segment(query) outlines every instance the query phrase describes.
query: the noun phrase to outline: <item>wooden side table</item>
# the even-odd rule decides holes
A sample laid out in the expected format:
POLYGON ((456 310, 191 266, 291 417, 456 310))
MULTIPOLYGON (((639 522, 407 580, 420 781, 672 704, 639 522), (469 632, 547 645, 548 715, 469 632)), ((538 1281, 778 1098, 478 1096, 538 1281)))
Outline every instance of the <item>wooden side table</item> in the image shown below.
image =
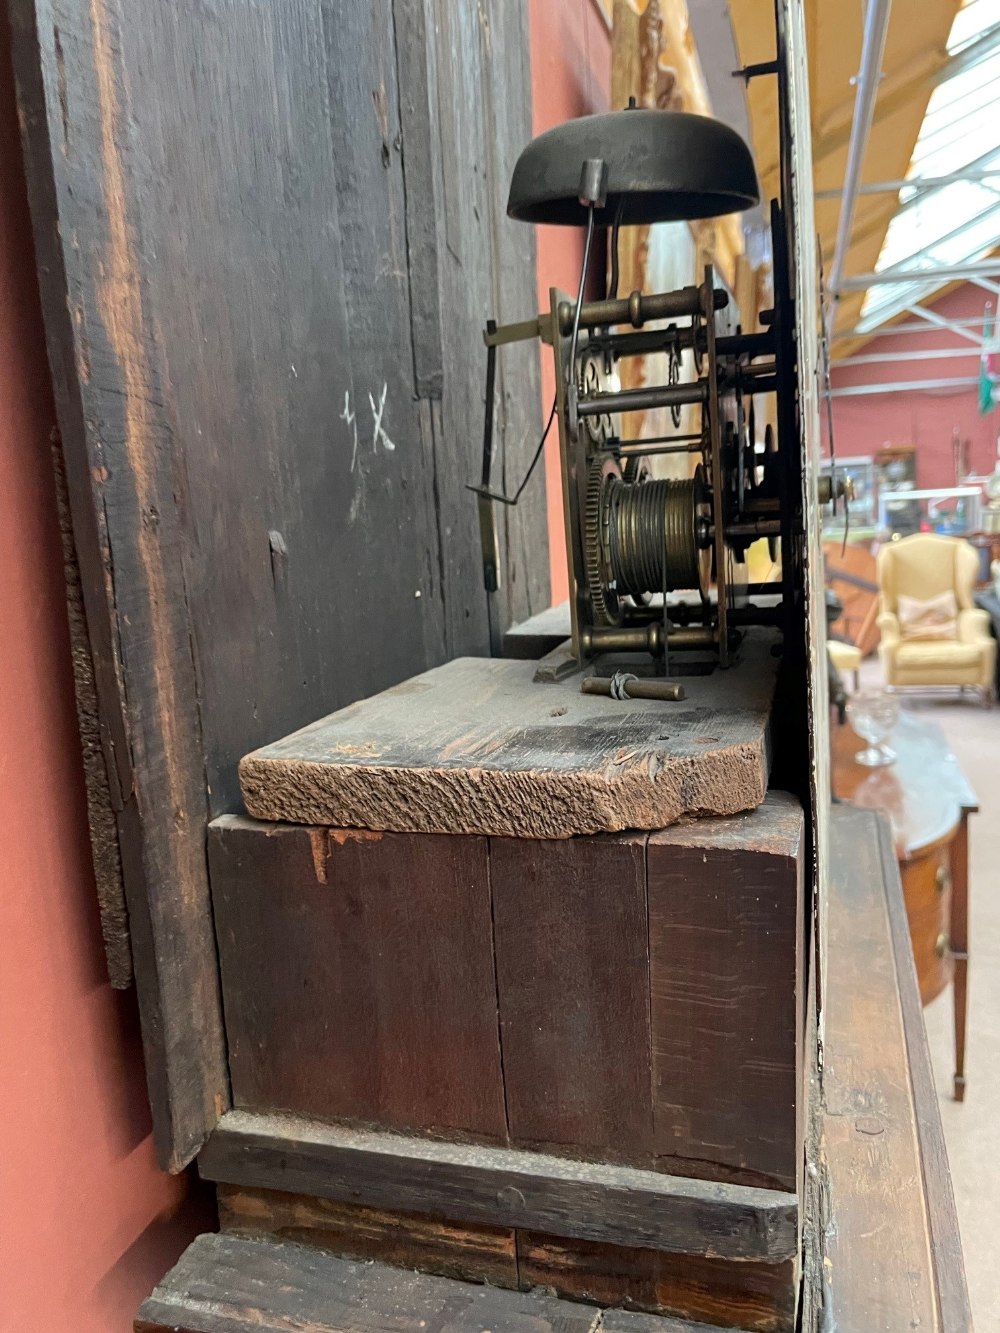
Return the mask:
POLYGON ((967 1014, 968 935, 968 816, 978 810, 978 800, 937 724, 904 711, 889 743, 898 755, 894 765, 873 770, 856 762, 855 756, 866 744, 847 726, 835 727, 832 737, 832 787, 836 798, 885 813, 890 819, 900 870, 922 1002, 926 1006, 952 981, 954 988, 955 1050, 954 1097, 964 1101, 965 1083, 964 1069, 967 1014))

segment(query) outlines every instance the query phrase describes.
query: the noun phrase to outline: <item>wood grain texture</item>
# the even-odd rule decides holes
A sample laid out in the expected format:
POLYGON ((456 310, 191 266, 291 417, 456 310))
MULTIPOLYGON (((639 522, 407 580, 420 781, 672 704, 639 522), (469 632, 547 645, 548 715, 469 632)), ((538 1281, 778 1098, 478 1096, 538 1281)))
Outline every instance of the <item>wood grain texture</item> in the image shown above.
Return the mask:
POLYGON ((342 1260, 318 1248, 224 1234, 207 1234, 196 1239, 142 1307, 135 1324, 136 1333, 298 1333, 378 1333, 389 1328, 404 1333, 445 1328, 460 1333, 596 1333, 601 1311, 539 1293, 521 1293, 398 1270, 385 1265, 342 1260))
MULTIPOLYGON (((473 0, 355 5, 343 0, 188 6, 152 0, 138 12, 122 0, 15 0, 15 63, 46 327, 93 664, 103 752, 123 860, 158 1150, 174 1170, 189 1158, 228 1101, 204 851, 206 819, 238 804, 237 759, 257 744, 459 652, 484 651, 488 640, 475 505, 463 489, 477 465, 484 316, 516 317, 536 307, 532 236, 492 207, 531 128, 524 0, 488 13, 473 0)), ((506 597, 514 619, 547 603, 544 505, 539 487, 507 520, 506 597)), ((540 421, 537 351, 512 353, 515 391, 505 392, 500 432, 515 476, 530 458, 540 421)))
MULTIPOLYGON (((14 59, 48 350, 57 408, 111 800, 116 814, 156 1141, 161 1162, 175 1171, 188 1161, 229 1100, 204 851, 205 778, 198 685, 185 583, 181 484, 172 452, 173 424, 164 404, 169 385, 151 298, 129 143, 134 124, 122 73, 123 39, 115 5, 99 0, 87 7, 64 0, 42 0, 12 6, 14 59)), ((144 105, 156 105, 152 84, 144 86, 144 105)), ((129 29, 148 36, 143 23, 129 29)))
POLYGON ((949 1333, 972 1328, 960 1243, 905 914, 891 838, 878 815, 841 805, 833 810, 822 1073, 813 1104, 813 1224, 807 1233, 817 1251, 808 1268, 813 1289, 807 1301, 837 1328, 878 1327, 892 1333, 918 1327, 949 1333))
MULTIPOLYGON (((731 1263, 717 1258, 659 1253, 577 1240, 565 1240, 519 1230, 517 1237, 519 1274, 522 1285, 540 1287, 574 1299, 617 1308, 606 1312, 611 1328, 619 1328, 618 1307, 651 1313, 653 1326, 663 1314, 694 1322, 695 1330, 722 1327, 765 1333, 790 1333, 794 1329, 798 1292, 797 1264, 793 1259, 773 1264, 750 1262, 731 1263)), ((637 1333, 644 1333, 641 1322, 632 1325, 637 1333)))
POLYGON ((688 821, 650 836, 647 846, 654 1144, 657 1158, 666 1169, 796 1189, 802 1152, 797 1123, 801 1070, 805 922, 803 912, 804 818, 796 799, 773 791, 756 811, 722 820, 688 821))
POLYGON ((414 1138, 239 1111, 228 1112, 199 1155, 199 1169, 206 1178, 257 1189, 277 1189, 378 1208, 421 1213, 458 1222, 520 1228, 613 1244, 732 1259, 778 1262, 797 1252, 797 1204, 794 1194, 694 1180, 629 1167, 572 1161, 540 1153, 414 1138))
POLYGON ((392 1128, 505 1142, 506 1133, 497 1014, 486 840, 482 838, 415 837, 261 825, 237 816, 223 816, 210 827, 209 849, 234 1102, 236 1106, 374 1123, 392 1128))
POLYGON ((490 870, 506 1107, 511 1144, 536 1145, 645 1166, 652 1166, 645 834, 633 834, 568 840, 490 839, 490 870))
POLYGON ((130 938, 116 813, 111 791, 106 757, 102 746, 100 718, 92 653, 72 526, 61 445, 57 437, 52 440, 52 455, 60 533, 62 541, 66 595, 76 706, 82 754, 92 858, 109 982, 115 989, 127 989, 134 980, 130 938))
POLYGON ((344 827, 550 838, 634 828, 661 828, 686 813, 729 814, 759 806, 766 792, 769 767, 768 727, 776 664, 769 651, 773 638, 765 632, 749 640, 739 669, 686 680, 688 698, 680 703, 634 700, 625 703, 580 693, 578 677, 547 685, 535 684, 531 662, 461 658, 334 714, 245 757, 239 766, 245 806, 257 818, 344 827))
POLYGON ((415 1214, 396 1213, 273 1190, 252 1190, 221 1184, 217 1188, 220 1225, 223 1231, 251 1235, 267 1235, 275 1239, 319 1246, 347 1258, 388 1263, 396 1267, 517 1289, 516 1244, 513 1229, 463 1225, 415 1214))

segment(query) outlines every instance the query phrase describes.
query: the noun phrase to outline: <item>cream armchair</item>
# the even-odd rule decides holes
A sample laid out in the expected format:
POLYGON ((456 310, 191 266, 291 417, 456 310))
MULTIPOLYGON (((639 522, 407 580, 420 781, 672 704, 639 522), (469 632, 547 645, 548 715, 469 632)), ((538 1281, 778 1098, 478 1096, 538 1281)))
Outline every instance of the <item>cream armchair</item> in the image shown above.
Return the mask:
POLYGON ((964 540, 928 534, 917 534, 886 545, 879 552, 877 563, 880 598, 879 626, 881 633, 879 652, 887 685, 891 687, 949 686, 978 689, 985 701, 991 701, 997 646, 991 635, 989 614, 973 606, 972 592, 979 561, 974 549, 964 540), (956 637, 915 640, 902 638, 897 610, 899 595, 926 600, 949 590, 954 591, 958 609, 956 637))

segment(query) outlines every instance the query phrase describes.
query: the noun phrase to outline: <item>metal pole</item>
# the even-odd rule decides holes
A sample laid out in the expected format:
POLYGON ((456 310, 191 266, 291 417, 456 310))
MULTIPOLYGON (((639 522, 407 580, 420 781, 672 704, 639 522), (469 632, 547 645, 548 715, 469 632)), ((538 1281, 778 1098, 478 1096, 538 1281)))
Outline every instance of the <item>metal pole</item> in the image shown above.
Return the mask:
POLYGON ((857 192, 873 119, 879 83, 882 77, 882 64, 892 0, 868 0, 865 14, 861 64, 856 86, 856 94, 843 193, 831 272, 830 287, 835 300, 839 297, 853 224, 857 192))
MULTIPOLYGON (((923 333, 928 334, 938 330, 927 322, 915 323, 904 323, 886 324, 867 330, 858 328, 838 332, 833 335, 833 340, 847 340, 868 339, 905 334, 923 333)), ((949 320, 945 319, 941 326, 957 334, 960 329, 976 328, 981 331, 983 322, 982 317, 949 320)))
POLYGON ((918 392, 936 389, 959 389, 977 386, 979 382, 978 377, 948 379, 944 378, 912 382, 892 382, 883 384, 842 386, 831 390, 832 398, 904 392, 918 392))
MULTIPOLYGON (((944 175, 932 177, 905 178, 861 185, 857 186, 857 195, 862 196, 875 195, 885 193, 897 193, 904 189, 913 189, 921 192, 942 187, 959 182, 980 182, 995 177, 1000 177, 1000 166, 976 170, 969 168, 944 175)), ((840 188, 817 191, 814 196, 817 201, 840 198, 845 190, 840 188)))
POLYGON ((981 349, 983 345, 983 338, 981 332, 977 334, 963 328, 951 328, 947 319, 930 310, 920 306, 907 307, 908 312, 920 317, 931 325, 949 332, 974 344, 977 348, 981 349))
POLYGON ((874 285, 915 282, 933 285, 943 285, 950 281, 970 279, 979 276, 996 276, 1000 271, 1000 257, 952 265, 944 265, 925 268, 889 269, 879 272, 850 276, 841 280, 840 292, 865 290, 874 285))
POLYGON ((850 356, 834 362, 835 368, 873 364, 913 361, 927 361, 957 358, 977 358, 982 355, 981 351, 973 347, 966 348, 951 348, 929 349, 883 353, 878 353, 850 356))

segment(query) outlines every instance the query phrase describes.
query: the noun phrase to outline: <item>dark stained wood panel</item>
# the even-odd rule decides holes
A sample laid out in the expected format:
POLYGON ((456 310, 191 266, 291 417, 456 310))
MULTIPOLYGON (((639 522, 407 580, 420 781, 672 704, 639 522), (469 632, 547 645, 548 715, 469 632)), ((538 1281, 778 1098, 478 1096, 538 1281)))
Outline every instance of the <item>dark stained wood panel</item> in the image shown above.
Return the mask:
POLYGON ((396 1267, 514 1288, 518 1286, 515 1240, 513 1229, 464 1225, 426 1216, 393 1212, 275 1190, 255 1190, 220 1183, 217 1192, 221 1230, 250 1235, 268 1235, 276 1239, 320 1246, 346 1258, 383 1261, 396 1267))
POLYGON ((756 1333, 793 1333, 799 1288, 797 1264, 793 1259, 771 1264, 752 1261, 732 1263, 717 1258, 672 1254, 553 1237, 520 1230, 516 1235, 521 1286, 553 1290, 561 1296, 634 1311, 651 1312, 648 1329, 638 1316, 629 1316, 619 1309, 608 1310, 602 1323, 617 1333, 657 1333, 663 1312, 691 1322, 691 1333, 707 1333, 716 1326, 756 1333))
POLYGON ((435 833, 479 833, 528 838, 563 838, 577 834, 663 827, 685 814, 728 814, 757 807, 766 794, 770 761, 770 717, 777 663, 770 651, 775 636, 765 630, 748 637, 739 669, 686 679, 684 701, 618 700, 581 692, 579 675, 545 685, 536 681, 531 661, 463 657, 344 709, 247 755, 240 764, 241 786, 247 809, 260 819, 335 826, 435 833))
POLYGON ((456 1134, 503 1142, 506 1138, 493 957, 486 839, 379 835, 289 826, 263 827, 239 816, 222 816, 210 829, 210 859, 234 1104, 259 1111, 278 1110, 439 1134, 456 1134))
POLYGON ((650 937, 651 1018, 655 1152, 665 1169, 796 1188, 802 1152, 797 1120, 801 1081, 805 925, 803 917, 803 812, 795 798, 773 791, 757 811, 723 820, 690 821, 650 836, 647 848, 650 937))
POLYGON ((206 1234, 197 1238, 140 1309, 135 1333, 307 1333, 374 1333, 388 1329, 404 1333, 443 1328, 462 1333, 596 1333, 601 1311, 538 1293, 521 1293, 399 1270, 386 1265, 354 1262, 336 1257, 319 1248, 225 1234, 206 1234))
POLYGON ((739 1261, 782 1262, 798 1251, 798 1207, 795 1195, 786 1192, 690 1179, 625 1166, 571 1160, 537 1152, 398 1135, 281 1116, 233 1110, 225 1115, 199 1155, 199 1170, 205 1178, 257 1189, 274 1189, 485 1226, 522 1228, 610 1244, 739 1261))
MULTIPOLYGON (((236 763, 251 748, 458 652, 485 651, 488 635, 475 505, 463 487, 478 467, 484 317, 531 314, 536 304, 532 231, 505 221, 500 205, 515 155, 531 135, 525 0, 488 12, 472 0, 356 4, 335 0, 182 5, 153 0, 137 9, 118 0, 20 0, 12 6, 16 70, 43 301, 104 752, 124 872, 158 1148, 163 1163, 175 1169, 190 1157, 228 1101, 204 850, 206 819, 239 805, 236 763)), ((506 606, 520 620, 546 602, 544 503, 537 487, 505 521, 510 529, 506 606)), ((515 476, 530 457, 541 421, 537 352, 514 350, 498 425, 515 476)))
POLYGON ((651 1166, 652 1114, 650 1087, 649 998, 645 871, 645 834, 560 840, 490 839, 490 865, 505 1094, 511 1143, 542 1146, 651 1166))

